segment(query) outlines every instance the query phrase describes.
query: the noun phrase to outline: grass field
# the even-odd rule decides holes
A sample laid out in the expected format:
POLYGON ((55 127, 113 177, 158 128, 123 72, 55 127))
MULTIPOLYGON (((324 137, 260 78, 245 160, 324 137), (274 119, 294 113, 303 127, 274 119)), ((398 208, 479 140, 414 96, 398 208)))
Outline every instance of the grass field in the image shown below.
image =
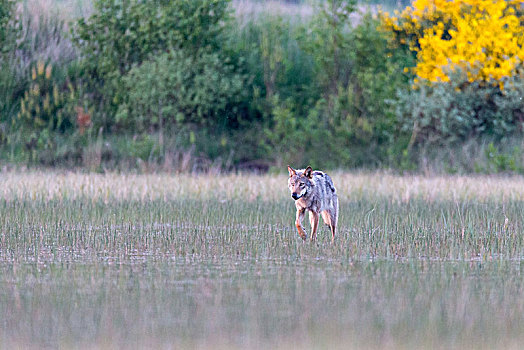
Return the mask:
POLYGON ((363 174, 331 173, 340 197, 340 232, 333 246, 326 227, 321 228, 317 243, 301 242, 294 229, 294 207, 286 186, 286 176, 224 175, 219 176, 84 174, 52 172, 2 172, 0 182, 0 348, 282 348, 381 348, 456 348, 465 349, 519 348, 524 341, 524 177, 403 177, 383 173, 363 174))

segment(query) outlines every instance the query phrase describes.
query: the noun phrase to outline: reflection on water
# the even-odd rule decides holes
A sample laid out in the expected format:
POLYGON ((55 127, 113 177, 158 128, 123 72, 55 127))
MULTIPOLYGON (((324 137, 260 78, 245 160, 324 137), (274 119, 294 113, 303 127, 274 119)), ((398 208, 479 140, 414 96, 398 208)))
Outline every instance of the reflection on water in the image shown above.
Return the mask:
POLYGON ((466 342, 470 344, 501 345, 501 339, 522 339, 524 323, 524 298, 516 297, 524 295, 523 262, 436 262, 427 260, 397 261, 380 260, 366 261, 315 257, 280 259, 255 259, 230 256, 175 255, 133 250, 122 256, 104 256, 101 252, 83 260, 81 252, 55 251, 56 260, 18 263, 3 262, 0 266, 0 311, 3 316, 1 334, 5 344, 17 343, 36 344, 54 347, 70 344, 125 346, 170 345, 211 347, 220 343, 242 347, 249 347, 297 344, 307 347, 324 344, 380 347, 389 344, 400 346, 432 345, 436 342, 445 347, 466 342))

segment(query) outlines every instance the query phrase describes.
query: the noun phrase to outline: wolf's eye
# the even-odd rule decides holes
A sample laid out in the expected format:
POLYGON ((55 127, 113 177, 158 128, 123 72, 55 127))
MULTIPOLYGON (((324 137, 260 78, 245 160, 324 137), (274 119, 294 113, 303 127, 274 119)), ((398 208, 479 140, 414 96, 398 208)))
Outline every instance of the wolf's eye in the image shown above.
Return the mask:
POLYGON ((300 183, 299 187, 302 188, 304 187, 304 184, 302 183, 300 183))

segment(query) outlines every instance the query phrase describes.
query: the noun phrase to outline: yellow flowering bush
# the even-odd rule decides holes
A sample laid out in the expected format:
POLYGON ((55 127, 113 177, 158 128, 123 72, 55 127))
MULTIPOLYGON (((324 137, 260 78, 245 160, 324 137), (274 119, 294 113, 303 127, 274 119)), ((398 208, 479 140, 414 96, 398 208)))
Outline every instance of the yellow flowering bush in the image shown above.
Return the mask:
POLYGON ((412 72, 417 76, 414 81, 446 82, 450 80, 450 75, 461 71, 465 82, 482 81, 498 82, 502 88, 502 79, 516 75, 522 70, 524 58, 524 14, 521 1, 511 0, 459 0, 455 1, 443 0, 415 0, 411 6, 407 7, 401 12, 395 12, 393 16, 386 13, 382 13, 383 27, 392 33, 396 44, 408 46, 411 50, 417 53, 417 63, 412 72))

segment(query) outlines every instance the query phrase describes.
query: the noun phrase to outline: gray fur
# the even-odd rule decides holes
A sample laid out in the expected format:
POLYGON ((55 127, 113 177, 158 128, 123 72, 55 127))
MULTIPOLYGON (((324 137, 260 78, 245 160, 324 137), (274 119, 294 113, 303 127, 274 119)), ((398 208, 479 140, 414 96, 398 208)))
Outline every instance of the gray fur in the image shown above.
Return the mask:
POLYGON ((321 171, 312 171, 311 167, 307 167, 306 169, 296 170, 288 166, 290 176, 288 180, 288 187, 293 197, 297 211, 295 224, 299 234, 305 241, 307 237, 302 225, 302 222, 306 209, 309 213, 311 228, 311 240, 316 240, 316 232, 318 227, 319 215, 321 215, 325 224, 329 226, 332 234, 332 240, 334 240, 338 218, 339 206, 335 187, 332 180, 328 175, 321 171))

